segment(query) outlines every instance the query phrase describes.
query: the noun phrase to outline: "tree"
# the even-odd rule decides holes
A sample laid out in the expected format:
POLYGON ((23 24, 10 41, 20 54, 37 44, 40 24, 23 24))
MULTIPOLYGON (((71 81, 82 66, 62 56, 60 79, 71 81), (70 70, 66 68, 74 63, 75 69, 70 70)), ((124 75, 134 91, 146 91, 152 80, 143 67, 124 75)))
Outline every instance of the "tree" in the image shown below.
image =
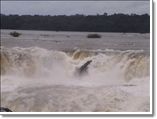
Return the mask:
POLYGON ((115 14, 109 15, 106 13, 102 14, 104 15, 98 15, 100 14, 94 15, 82 15, 78 14, 69 16, 63 15, 54 16, 46 15, 47 16, 39 15, 20 15, 22 16, 16 15, 7 15, 1 14, 1 29, 10 29, 29 30, 42 30, 61 31, 80 31, 99 32, 126 32, 145 33, 149 33, 150 31, 150 16, 147 14, 140 15, 134 14, 129 15, 127 14, 115 14))

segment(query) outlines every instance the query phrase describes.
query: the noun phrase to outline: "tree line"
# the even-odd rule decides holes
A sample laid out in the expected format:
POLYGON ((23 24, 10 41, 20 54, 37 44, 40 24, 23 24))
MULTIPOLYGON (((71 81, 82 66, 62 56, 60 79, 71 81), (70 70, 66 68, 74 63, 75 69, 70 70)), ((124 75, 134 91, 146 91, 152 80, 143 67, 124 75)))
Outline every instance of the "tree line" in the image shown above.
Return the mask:
POLYGON ((138 15, 136 14, 115 14, 109 15, 106 13, 102 14, 104 15, 98 15, 100 14, 94 15, 81 15, 79 14, 67 16, 65 15, 58 15, 54 16, 46 15, 7 15, 1 14, 1 29, 7 29, 26 30, 42 30, 61 31, 79 31, 84 32, 82 31, 93 32, 124 32, 145 33, 149 33, 150 31, 150 16, 147 14, 138 15))

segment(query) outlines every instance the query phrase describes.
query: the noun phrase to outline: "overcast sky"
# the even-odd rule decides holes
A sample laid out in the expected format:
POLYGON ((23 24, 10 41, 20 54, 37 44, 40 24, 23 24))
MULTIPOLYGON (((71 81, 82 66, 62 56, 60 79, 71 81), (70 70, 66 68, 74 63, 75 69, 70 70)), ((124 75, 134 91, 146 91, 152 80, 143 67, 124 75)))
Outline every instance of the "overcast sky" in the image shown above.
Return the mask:
POLYGON ((150 9, 149 5, 149 1, 106 1, 57 1, 59 2, 55 1, 1 1, 1 13, 4 14, 14 14, 25 15, 23 14, 32 15, 36 14, 39 15, 66 15, 83 14, 87 15, 96 14, 102 14, 105 12, 109 14, 118 13, 125 13, 129 14, 133 13, 140 14, 148 13, 149 15, 149 9, 150 9))

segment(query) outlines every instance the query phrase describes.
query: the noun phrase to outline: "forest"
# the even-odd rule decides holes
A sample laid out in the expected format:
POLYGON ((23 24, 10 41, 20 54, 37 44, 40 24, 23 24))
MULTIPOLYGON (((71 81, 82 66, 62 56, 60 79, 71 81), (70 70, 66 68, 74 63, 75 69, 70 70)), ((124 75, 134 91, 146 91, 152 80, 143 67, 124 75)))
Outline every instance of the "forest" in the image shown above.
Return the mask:
POLYGON ((79 14, 73 15, 66 16, 68 15, 58 15, 54 16, 46 15, 9 15, 1 14, 1 29, 7 29, 26 30, 40 30, 59 31, 76 31, 85 32, 83 31, 90 32, 114 32, 133 33, 149 33, 150 31, 150 16, 147 14, 138 15, 136 14, 120 14, 122 13, 107 15, 109 14, 105 13, 101 15, 97 14, 98 15, 83 15, 79 14))

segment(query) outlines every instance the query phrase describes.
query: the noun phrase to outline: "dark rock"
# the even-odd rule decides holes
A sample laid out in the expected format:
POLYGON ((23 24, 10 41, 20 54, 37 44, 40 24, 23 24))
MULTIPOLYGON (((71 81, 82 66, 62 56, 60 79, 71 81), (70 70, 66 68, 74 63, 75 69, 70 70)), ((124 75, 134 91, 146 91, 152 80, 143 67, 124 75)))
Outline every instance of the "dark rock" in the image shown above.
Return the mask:
POLYGON ((10 109, 2 107, 0 107, 0 112, 12 112, 10 109))
POLYGON ((88 69, 88 65, 93 61, 91 60, 88 61, 79 68, 77 69, 77 73, 80 75, 86 74, 88 69))

